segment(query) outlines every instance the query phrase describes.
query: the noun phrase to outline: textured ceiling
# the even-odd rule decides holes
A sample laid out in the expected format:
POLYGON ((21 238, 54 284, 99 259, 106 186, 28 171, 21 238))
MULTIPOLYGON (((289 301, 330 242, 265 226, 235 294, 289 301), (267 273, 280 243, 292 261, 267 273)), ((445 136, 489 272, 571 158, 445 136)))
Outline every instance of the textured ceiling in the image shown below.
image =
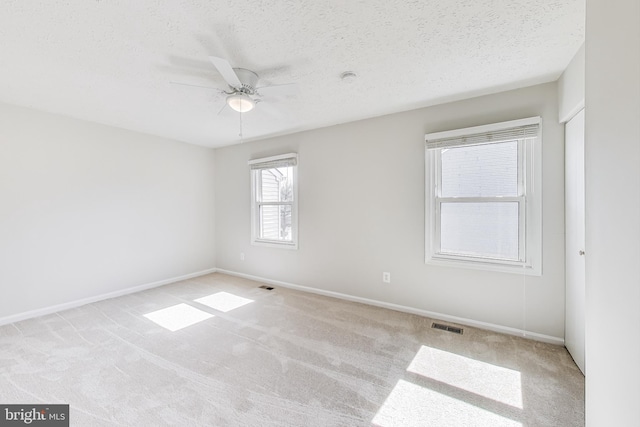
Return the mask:
POLYGON ((245 141, 396 112, 456 99, 556 80, 584 40, 585 0, 408 0, 320 0, 316 1, 272 0, 64 0, 3 0, 0 15, 0 102, 20 105, 211 147, 239 143, 240 115, 227 108, 219 114, 225 98, 218 90, 170 84, 176 82, 225 89, 227 85, 207 58, 211 55, 227 58, 232 66, 251 69, 261 75, 260 85, 297 82, 298 94, 264 100, 254 111, 242 115, 242 128, 245 141), (341 72, 354 70, 359 76, 352 84, 340 80, 341 72))

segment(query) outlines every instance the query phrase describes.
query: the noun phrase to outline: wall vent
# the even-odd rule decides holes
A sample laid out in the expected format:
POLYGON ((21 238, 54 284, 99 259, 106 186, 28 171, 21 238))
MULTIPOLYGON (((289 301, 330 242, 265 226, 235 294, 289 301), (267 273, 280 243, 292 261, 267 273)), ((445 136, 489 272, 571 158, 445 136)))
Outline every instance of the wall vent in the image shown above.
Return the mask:
POLYGON ((261 289, 264 289, 269 290, 269 291, 274 289, 274 288, 269 286, 263 285, 258 287, 261 289))
POLYGON ((463 329, 458 327, 456 327, 434 322, 431 327, 434 329, 437 329, 454 333, 462 335, 463 333, 463 329))

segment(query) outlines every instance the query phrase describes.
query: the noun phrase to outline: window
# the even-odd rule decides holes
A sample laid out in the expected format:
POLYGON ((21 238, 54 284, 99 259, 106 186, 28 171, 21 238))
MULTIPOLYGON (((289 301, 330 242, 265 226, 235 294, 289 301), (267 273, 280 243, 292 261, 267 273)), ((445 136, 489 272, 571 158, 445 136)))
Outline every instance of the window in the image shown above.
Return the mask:
POLYGON ((541 168, 540 117, 436 133, 426 134, 426 263, 463 266, 484 269, 541 275, 541 168))
POLYGON ((273 246, 297 249, 297 154, 291 153, 283 155, 249 161, 251 171, 252 193, 252 244, 273 246))

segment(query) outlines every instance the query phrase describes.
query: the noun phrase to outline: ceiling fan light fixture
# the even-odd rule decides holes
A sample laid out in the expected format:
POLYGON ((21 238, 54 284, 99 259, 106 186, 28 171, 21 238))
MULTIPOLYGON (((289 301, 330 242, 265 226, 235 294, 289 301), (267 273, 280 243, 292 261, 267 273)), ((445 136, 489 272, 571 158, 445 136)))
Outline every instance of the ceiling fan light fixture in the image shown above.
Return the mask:
POLYGON ((234 110, 238 112, 243 113, 250 111, 255 107, 255 101, 251 97, 246 94, 242 93, 237 93, 235 94, 229 95, 226 99, 227 104, 234 110))

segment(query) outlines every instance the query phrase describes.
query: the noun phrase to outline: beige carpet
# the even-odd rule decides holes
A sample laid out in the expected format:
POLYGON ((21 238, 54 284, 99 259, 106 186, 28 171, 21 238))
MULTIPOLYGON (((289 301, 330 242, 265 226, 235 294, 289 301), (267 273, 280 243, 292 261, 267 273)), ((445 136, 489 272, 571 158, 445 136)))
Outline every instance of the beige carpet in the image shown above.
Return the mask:
POLYGON ((0 327, 0 403, 70 403, 71 426, 403 426, 584 426, 584 378, 564 348, 466 327, 462 336, 430 328, 432 319, 280 288, 271 291, 258 288, 260 283, 219 274, 213 274, 39 318, 0 327))

